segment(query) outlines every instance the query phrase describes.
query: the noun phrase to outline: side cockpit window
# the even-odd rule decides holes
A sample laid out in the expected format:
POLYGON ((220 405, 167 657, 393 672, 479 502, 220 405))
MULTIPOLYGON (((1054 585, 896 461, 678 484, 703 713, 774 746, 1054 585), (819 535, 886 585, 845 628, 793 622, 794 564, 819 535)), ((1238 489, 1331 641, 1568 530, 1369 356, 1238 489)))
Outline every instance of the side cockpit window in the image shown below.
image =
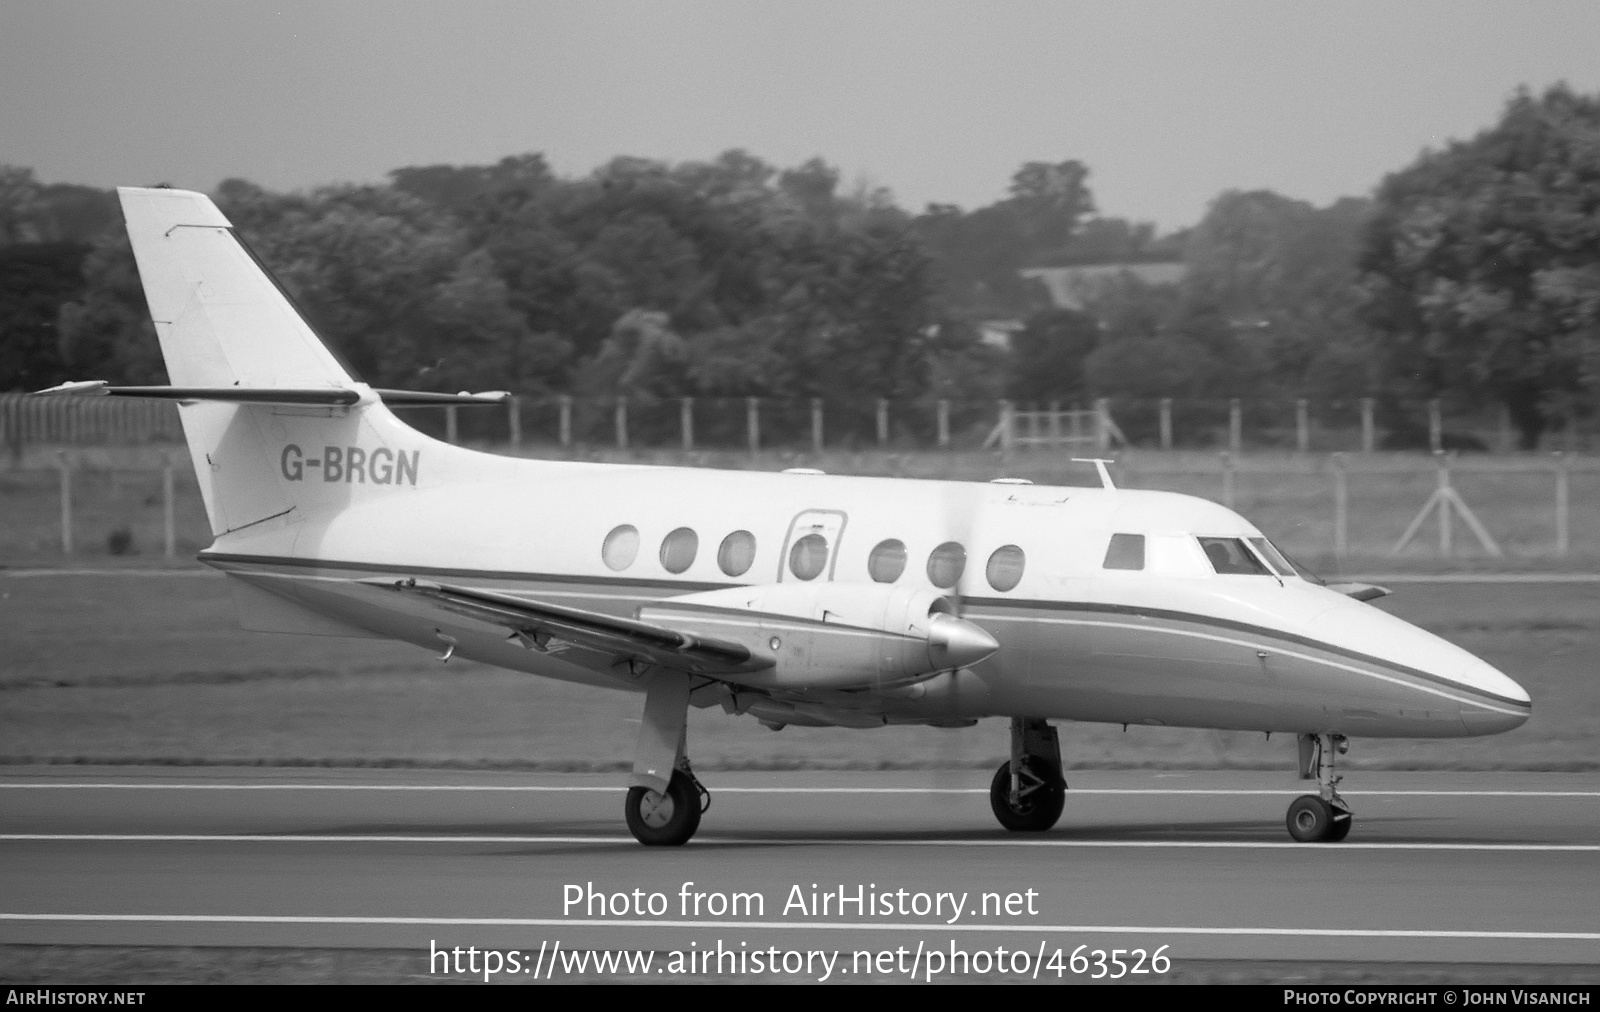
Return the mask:
POLYGON ((1273 575, 1241 538, 1201 537, 1199 541, 1215 572, 1222 575, 1250 575, 1269 576, 1273 575))
POLYGON ((1116 533, 1111 536, 1102 568, 1120 570, 1143 570, 1145 566, 1145 536, 1141 534, 1116 533))

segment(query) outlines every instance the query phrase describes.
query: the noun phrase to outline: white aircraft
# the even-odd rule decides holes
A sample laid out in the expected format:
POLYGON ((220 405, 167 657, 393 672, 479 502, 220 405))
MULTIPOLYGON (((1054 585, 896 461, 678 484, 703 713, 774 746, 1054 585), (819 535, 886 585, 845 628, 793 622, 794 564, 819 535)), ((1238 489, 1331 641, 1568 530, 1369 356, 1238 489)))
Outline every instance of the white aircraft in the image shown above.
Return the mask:
POLYGON ((1350 737, 1452 737, 1505 732, 1529 719, 1531 698, 1516 682, 1466 651, 1363 602, 1381 588, 1324 586, 1299 571, 1260 531, 1232 511, 1194 496, 1116 489, 1100 462, 1101 488, 950 482, 539 461, 484 454, 435 441, 398 421, 384 402, 481 402, 505 395, 436 395, 374 390, 346 372, 206 195, 172 189, 118 190, 172 387, 125 388, 69 383, 56 391, 176 399, 215 541, 199 559, 227 574, 245 628, 306 634, 389 637, 516 671, 641 694, 642 720, 624 814, 642 844, 682 844, 695 833, 710 796, 690 768, 685 742, 688 707, 720 707, 771 726, 971 725, 988 716, 1010 719, 1011 756, 991 782, 992 811, 1007 830, 1046 831, 1060 817, 1065 789, 1054 719, 1298 734, 1301 776, 1321 786, 1290 804, 1286 828, 1297 841, 1343 840, 1353 823, 1334 768, 1350 737))

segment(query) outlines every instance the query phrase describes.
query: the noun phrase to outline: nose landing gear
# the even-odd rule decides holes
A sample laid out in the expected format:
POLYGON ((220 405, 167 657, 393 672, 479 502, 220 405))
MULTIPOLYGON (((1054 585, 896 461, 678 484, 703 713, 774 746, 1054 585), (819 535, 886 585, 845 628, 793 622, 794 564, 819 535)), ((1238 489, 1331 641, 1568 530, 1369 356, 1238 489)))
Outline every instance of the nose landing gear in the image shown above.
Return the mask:
POLYGON ((1301 776, 1305 778, 1315 776, 1319 783, 1319 795, 1303 795, 1290 804, 1286 817, 1286 827, 1292 838, 1300 842, 1339 842, 1346 838, 1353 824, 1353 813, 1335 788, 1344 779, 1335 773, 1336 757, 1348 752, 1349 744, 1346 736, 1337 734, 1303 734, 1299 736, 1301 776))

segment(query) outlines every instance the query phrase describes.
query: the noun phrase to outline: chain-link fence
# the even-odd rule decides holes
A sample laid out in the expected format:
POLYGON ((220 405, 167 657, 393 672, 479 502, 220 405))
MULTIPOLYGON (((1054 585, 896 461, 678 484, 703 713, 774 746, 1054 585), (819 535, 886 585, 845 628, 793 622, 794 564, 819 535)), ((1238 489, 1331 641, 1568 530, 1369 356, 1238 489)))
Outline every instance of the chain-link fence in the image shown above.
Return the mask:
MULTIPOLYGON (((1433 400, 1103 399, 1082 402, 1023 403, 1004 400, 708 397, 686 398, 544 396, 514 398, 505 405, 399 409, 407 422, 437 438, 480 445, 708 449, 885 449, 918 450, 1079 448, 1103 451, 1127 447, 1179 450, 1334 452, 1422 451, 1507 452, 1530 448, 1582 453, 1600 444, 1595 419, 1574 412, 1545 418, 1538 433, 1524 433, 1500 405, 1433 400)), ((29 396, 0 394, 0 442, 16 456, 30 446, 131 445, 182 441, 175 405, 110 397, 29 396)))

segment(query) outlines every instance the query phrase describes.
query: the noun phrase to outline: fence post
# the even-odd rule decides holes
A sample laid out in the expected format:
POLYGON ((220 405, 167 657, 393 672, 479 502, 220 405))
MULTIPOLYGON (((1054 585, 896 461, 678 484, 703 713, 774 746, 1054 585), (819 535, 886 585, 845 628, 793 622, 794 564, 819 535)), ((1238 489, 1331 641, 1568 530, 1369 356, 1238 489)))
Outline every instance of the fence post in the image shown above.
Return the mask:
POLYGON ((58 454, 60 501, 60 529, 62 553, 67 556, 73 553, 71 464, 65 452, 58 454))
POLYGON ((559 430, 558 434, 560 446, 569 447, 572 441, 572 412, 573 398, 569 395, 560 395, 559 400, 559 430))
POLYGON ((1332 458, 1334 481, 1334 550, 1336 559, 1342 564, 1348 553, 1348 497, 1346 459, 1344 453, 1333 453, 1332 458))
POLYGON ((887 399, 879 398, 877 404, 877 440, 880 447, 886 446, 889 441, 889 409, 890 405, 887 399))
POLYGON ((1242 442, 1242 408, 1241 401, 1237 398, 1229 400, 1229 443, 1228 447, 1230 454, 1236 455, 1241 452, 1242 442))
POLYGON ((1003 459, 1009 459, 1013 449, 1013 443, 1014 413, 1012 403, 1008 400, 1002 399, 997 402, 998 406, 1000 435, 1000 443, 1003 459))
POLYGON ((1220 453, 1223 471, 1223 505, 1231 509, 1234 504, 1234 455, 1227 451, 1220 453))
POLYGON ((1361 412, 1362 452, 1368 454, 1375 452, 1374 398, 1366 397, 1361 399, 1361 412))
POLYGON ((1570 545, 1569 514, 1569 456, 1559 452, 1556 456, 1556 493, 1555 514, 1557 554, 1564 557, 1568 554, 1570 545))
POLYGON ((1109 412, 1109 398, 1098 398, 1094 402, 1095 441, 1097 452, 1104 454, 1108 449, 1110 441, 1109 412))
POLYGON ((20 421, 20 397, 0 397, 0 427, 4 433, 4 440, 14 463, 20 461, 22 449, 22 437, 20 421))
POLYGON ((163 533, 165 558, 173 558, 176 554, 174 474, 174 467, 169 454, 163 454, 162 494, 163 498, 163 533))
POLYGON ((945 450, 950 448, 949 410, 950 406, 948 399, 938 399, 937 404, 937 439, 939 448, 945 450))
POLYGON ((1299 453, 1304 454, 1309 451, 1309 429, 1308 402, 1305 398, 1296 399, 1296 425, 1297 447, 1299 453))
POLYGON ((813 452, 822 453, 824 441, 823 414, 823 406, 821 398, 811 398, 810 403, 811 437, 813 452))
POLYGON ((746 400, 747 414, 747 440, 749 451, 753 456, 759 452, 760 444, 759 415, 759 398, 749 396, 746 400))
POLYGON ((1161 398, 1159 404, 1159 420, 1160 446, 1162 450, 1172 450, 1172 418, 1171 414, 1172 404, 1172 398, 1161 398))
POLYGON ((628 401, 626 396, 619 396, 616 401, 614 413, 614 422, 616 446, 621 450, 626 450, 628 446, 628 401))
POLYGON ((1509 408, 1502 403, 1499 414, 1498 429, 1498 441, 1497 450, 1501 453, 1510 453, 1514 451, 1516 445, 1509 408))
POLYGON ((1442 439, 1442 419, 1441 402, 1438 398, 1428 401, 1429 439, 1430 452, 1437 454, 1443 452, 1442 439))
POLYGON ((458 406, 453 404, 446 407, 446 441, 453 446, 458 444, 458 406))
POLYGON ((1051 449, 1055 451, 1059 446, 1061 434, 1060 427, 1060 412, 1059 401, 1051 400, 1048 405, 1048 416, 1047 431, 1051 449))
POLYGON ((520 401, 517 395, 513 395, 507 399, 507 410, 508 432, 510 447, 513 452, 520 450, 522 436, 520 420, 520 401))
MULTIPOLYGON (((1439 545, 1442 557, 1451 556, 1453 543, 1452 533, 1452 522, 1449 493, 1451 489, 1448 458, 1441 450, 1435 450, 1438 461, 1438 493, 1441 499, 1439 511, 1439 545)), ((1437 405, 1437 401, 1430 403, 1437 405)))
POLYGON ((683 450, 692 452, 694 445, 694 397, 683 397, 680 401, 680 430, 683 450))

